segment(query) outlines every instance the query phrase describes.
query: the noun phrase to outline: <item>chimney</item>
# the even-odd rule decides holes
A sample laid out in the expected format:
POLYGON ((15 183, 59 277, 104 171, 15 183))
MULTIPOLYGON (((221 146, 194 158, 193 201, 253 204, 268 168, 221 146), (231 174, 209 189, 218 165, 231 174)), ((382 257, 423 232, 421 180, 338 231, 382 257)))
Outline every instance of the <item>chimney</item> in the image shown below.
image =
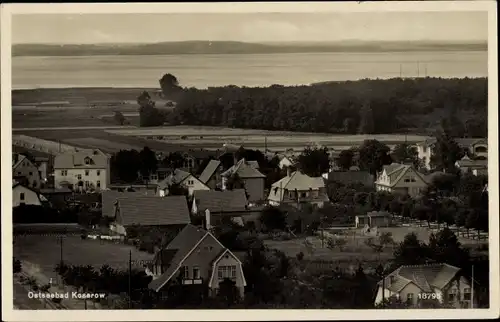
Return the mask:
POLYGON ((207 209, 205 211, 205 220, 206 230, 210 230, 211 228, 211 216, 210 211, 211 210, 207 209))
POLYGON ((288 166, 286 167, 287 173, 287 177, 290 177, 291 175, 291 170, 290 166, 288 166))

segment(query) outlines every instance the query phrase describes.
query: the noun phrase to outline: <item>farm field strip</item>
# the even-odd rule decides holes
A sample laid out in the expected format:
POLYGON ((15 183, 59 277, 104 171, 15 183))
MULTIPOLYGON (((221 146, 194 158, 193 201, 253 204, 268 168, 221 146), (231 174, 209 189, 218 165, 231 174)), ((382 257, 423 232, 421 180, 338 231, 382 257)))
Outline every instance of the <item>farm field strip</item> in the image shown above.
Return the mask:
POLYGON ((85 148, 105 149, 105 150, 117 152, 121 150, 133 150, 131 149, 140 150, 144 147, 140 146, 134 145, 96 138, 90 137, 83 138, 76 138, 64 140, 66 144, 81 146, 85 148))

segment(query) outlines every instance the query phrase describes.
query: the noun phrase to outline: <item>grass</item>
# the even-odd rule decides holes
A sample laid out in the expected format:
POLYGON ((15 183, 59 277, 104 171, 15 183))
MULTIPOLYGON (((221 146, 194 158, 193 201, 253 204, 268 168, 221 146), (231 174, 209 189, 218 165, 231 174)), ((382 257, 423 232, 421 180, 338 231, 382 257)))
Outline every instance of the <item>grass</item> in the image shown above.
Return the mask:
MULTIPOLYGON (((153 255, 139 251, 132 246, 116 243, 109 241, 92 240, 88 239, 84 240, 79 236, 74 236, 68 235, 63 238, 63 259, 66 264, 79 265, 91 265, 98 269, 103 265, 106 264, 114 268, 124 270, 128 269, 129 252, 132 251, 133 267, 139 269, 145 264, 152 259, 153 255)), ((60 254, 61 248, 59 238, 54 234, 48 235, 22 235, 14 236, 14 249, 13 256, 17 258, 37 265, 44 274, 49 277, 56 277, 56 273, 52 270, 60 261, 60 254)))

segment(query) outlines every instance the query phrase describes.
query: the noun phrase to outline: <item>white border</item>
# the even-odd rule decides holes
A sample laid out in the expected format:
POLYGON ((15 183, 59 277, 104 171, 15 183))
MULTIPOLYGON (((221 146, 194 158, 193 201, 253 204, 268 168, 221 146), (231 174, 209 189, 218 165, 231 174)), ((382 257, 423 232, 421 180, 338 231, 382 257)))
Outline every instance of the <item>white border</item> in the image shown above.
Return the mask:
POLYGON ((382 319, 431 319, 492 318, 499 317, 499 282, 499 204, 497 198, 490 198, 490 255, 490 309, 444 310, 191 310, 187 311, 179 310, 160 311, 142 310, 71 311, 14 311, 12 299, 12 231, 11 204, 12 200, 11 177, 11 112, 9 107, 11 100, 11 14, 27 14, 131 13, 229 13, 274 12, 300 13, 329 12, 365 12, 444 11, 488 11, 489 28, 488 42, 489 50, 489 95, 488 100, 489 152, 489 195, 498 197, 498 112, 497 91, 498 87, 496 19, 496 1, 438 1, 434 2, 388 1, 380 2, 319 3, 315 2, 297 3, 194 3, 148 4, 140 3, 121 4, 117 3, 103 4, 1 4, 1 128, 2 150, 1 156, 2 200, 2 319, 10 321, 115 321, 163 321, 167 320, 180 321, 196 320, 223 321, 258 320, 357 320, 371 318, 382 319))

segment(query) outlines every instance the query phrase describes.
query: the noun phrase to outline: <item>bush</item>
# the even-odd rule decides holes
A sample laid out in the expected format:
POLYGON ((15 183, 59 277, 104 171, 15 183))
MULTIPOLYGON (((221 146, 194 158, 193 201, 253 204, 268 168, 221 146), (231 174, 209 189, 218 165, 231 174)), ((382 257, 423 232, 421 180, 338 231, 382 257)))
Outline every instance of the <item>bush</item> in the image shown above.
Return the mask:
POLYGON ((297 260, 302 261, 304 257, 304 253, 303 252, 299 252, 296 256, 297 260))
POLYGON ((13 267, 13 271, 14 275, 16 273, 20 273, 22 270, 22 265, 21 261, 15 258, 14 257, 13 267))
POLYGON ((47 284, 42 286, 41 285, 40 290, 42 292, 48 292, 51 286, 50 284, 47 284))

